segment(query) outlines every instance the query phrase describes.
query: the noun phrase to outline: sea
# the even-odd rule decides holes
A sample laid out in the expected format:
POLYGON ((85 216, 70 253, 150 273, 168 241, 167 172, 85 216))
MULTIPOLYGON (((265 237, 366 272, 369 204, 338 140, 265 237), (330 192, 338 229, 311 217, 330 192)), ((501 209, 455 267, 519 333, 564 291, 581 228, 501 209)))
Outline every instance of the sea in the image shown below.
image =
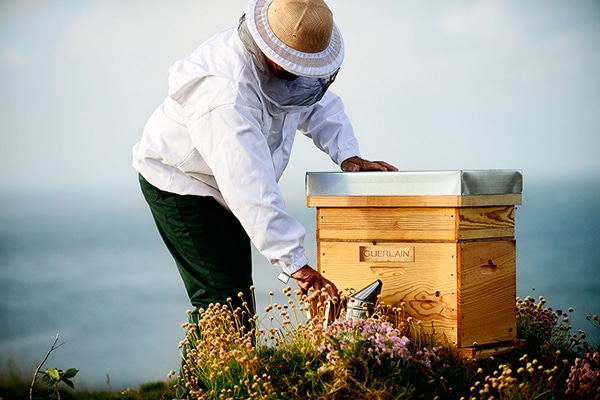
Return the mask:
MULTIPOLYGON (((52 351, 44 366, 64 369, 77 368, 76 388, 120 390, 159 380, 165 380, 170 370, 178 370, 180 360, 178 345, 185 334, 180 324, 186 321, 186 310, 191 308, 173 262, 159 238, 144 200, 136 189, 129 190, 69 191, 36 193, 16 192, 0 192, 0 381, 15 372, 29 380, 57 337, 60 347, 52 351)), ((525 184, 522 203, 516 210, 517 269, 517 295, 546 298, 546 305, 555 309, 574 310, 570 318, 573 333, 583 329, 591 342, 597 343, 600 330, 585 318, 600 311, 600 179, 566 179, 560 182, 525 184)), ((278 271, 254 251, 256 298, 259 311, 272 301, 282 301, 282 286, 276 279, 278 271)), ((289 209, 307 228, 306 248, 310 259, 316 266, 315 210, 304 207, 304 199, 288 204, 289 209)))

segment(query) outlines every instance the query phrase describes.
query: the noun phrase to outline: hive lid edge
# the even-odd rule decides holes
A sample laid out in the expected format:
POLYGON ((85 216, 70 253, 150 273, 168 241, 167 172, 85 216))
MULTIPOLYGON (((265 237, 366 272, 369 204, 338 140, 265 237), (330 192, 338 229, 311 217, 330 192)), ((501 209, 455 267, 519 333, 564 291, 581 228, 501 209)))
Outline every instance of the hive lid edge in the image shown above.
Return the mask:
POLYGON ((306 196, 433 196, 452 195, 456 196, 484 194, 518 194, 522 192, 522 171, 515 169, 502 169, 472 170, 415 171, 381 172, 382 171, 364 172, 319 171, 306 173, 306 196))

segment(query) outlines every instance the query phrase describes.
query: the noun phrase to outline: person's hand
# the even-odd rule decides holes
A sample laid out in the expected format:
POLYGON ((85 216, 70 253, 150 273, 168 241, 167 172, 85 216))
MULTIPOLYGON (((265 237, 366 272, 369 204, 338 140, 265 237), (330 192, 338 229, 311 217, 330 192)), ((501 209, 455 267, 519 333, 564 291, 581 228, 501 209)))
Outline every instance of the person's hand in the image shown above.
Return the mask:
POLYGON ((299 270, 293 273, 291 276, 296 282, 302 295, 307 295, 311 288, 314 292, 313 295, 317 295, 321 290, 322 288, 326 288, 327 292, 332 299, 340 296, 337 287, 332 282, 325 278, 317 271, 308 265, 306 265, 299 270))
POLYGON ((396 167, 386 162, 382 161, 371 161, 361 158, 357 156, 354 156, 347 159, 342 162, 341 167, 342 171, 347 172, 370 171, 399 171, 396 167))
POLYGON ((320 315, 322 311, 329 314, 323 316, 328 321, 333 321, 337 316, 340 310, 339 305, 339 293, 337 287, 332 282, 325 278, 317 271, 308 265, 305 266, 291 275, 295 280, 300 290, 301 296, 308 295, 305 301, 309 307, 308 312, 309 318, 320 315), (326 307, 326 302, 331 298, 331 307, 326 307), (328 295, 328 298, 322 291, 323 287, 328 295), (310 290, 314 291, 309 295, 310 290))

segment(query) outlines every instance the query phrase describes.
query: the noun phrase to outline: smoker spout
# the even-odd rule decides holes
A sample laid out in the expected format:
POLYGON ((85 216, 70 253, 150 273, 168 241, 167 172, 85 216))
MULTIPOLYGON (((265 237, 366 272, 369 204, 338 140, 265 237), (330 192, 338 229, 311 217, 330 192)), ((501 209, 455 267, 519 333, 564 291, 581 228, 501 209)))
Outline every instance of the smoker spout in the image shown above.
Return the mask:
POLYGON ((349 296, 347 303, 346 317, 352 319, 364 319, 373 313, 377 298, 381 292, 382 286, 382 281, 378 279, 378 280, 357 292, 349 296))

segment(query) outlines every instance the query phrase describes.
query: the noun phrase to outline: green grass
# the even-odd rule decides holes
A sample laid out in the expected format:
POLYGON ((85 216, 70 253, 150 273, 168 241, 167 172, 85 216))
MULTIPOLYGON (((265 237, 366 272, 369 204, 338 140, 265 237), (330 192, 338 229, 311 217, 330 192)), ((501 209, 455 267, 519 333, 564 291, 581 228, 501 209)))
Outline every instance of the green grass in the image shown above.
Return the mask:
MULTIPOLYGON (((121 392, 114 392, 98 390, 87 390, 71 389, 63 386, 60 391, 60 398, 66 400, 104 400, 155 400, 172 399, 174 391, 169 386, 166 382, 153 382, 141 385, 135 390, 128 389, 121 392)), ((0 399, 5 400, 30 400, 29 388, 32 381, 26 379, 22 376, 9 375, 0 378, 0 399)), ((35 385, 33 393, 33 399, 48 399, 52 398, 53 389, 39 383, 35 385)))

